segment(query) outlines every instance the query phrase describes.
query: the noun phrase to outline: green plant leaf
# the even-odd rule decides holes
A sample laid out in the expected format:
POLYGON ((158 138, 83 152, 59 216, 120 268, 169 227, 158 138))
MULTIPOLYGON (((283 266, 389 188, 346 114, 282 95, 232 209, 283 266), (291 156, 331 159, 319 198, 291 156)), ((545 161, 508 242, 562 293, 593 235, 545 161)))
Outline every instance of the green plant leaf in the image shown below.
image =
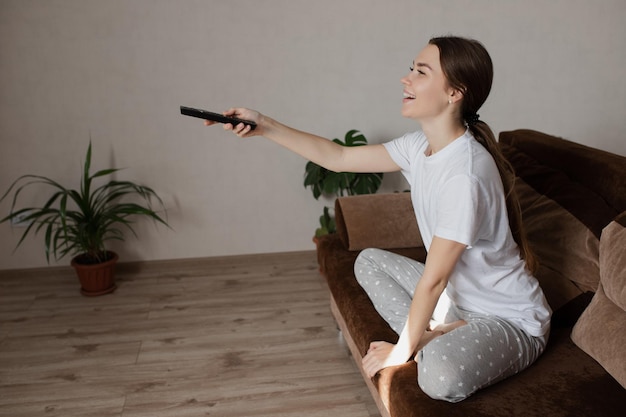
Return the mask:
POLYGON ((320 227, 316 229, 315 236, 319 237, 328 234, 336 232, 335 219, 330 213, 330 207, 325 206, 323 210, 323 214, 319 218, 320 227))
POLYGON ((101 170, 91 175, 91 179, 109 175, 116 172, 120 171, 120 169, 104 169, 106 170, 101 170))
MULTIPOLYGON (((322 194, 329 197, 336 196, 366 194, 375 193, 380 187, 383 177, 383 173, 364 173, 332 172, 310 161, 308 161, 305 167, 304 186, 310 187, 315 199, 318 199, 322 194)), ((367 139, 360 131, 353 129, 346 133, 343 141, 337 138, 333 139, 333 142, 342 146, 346 146, 350 147, 367 145, 367 139)), ((329 215, 330 220, 325 218, 324 223, 319 229, 320 233, 334 232, 335 228, 334 223, 334 218, 329 215)))
POLYGON ((353 193, 358 195, 365 194, 371 194, 376 192, 380 186, 382 181, 382 173, 376 174, 364 174, 355 176, 349 187, 355 192, 353 193))
POLYGON ((167 220, 152 209, 153 199, 165 213, 163 202, 153 189, 127 181, 110 181, 92 191, 92 179, 108 176, 119 170, 114 168, 100 170, 90 176, 92 148, 89 142, 81 177, 79 190, 69 189, 46 177, 35 175, 24 175, 17 178, 3 195, 0 202, 13 193, 10 215, 0 219, 0 223, 8 221, 24 213, 29 213, 25 220, 30 221, 16 246, 16 250, 28 235, 44 231, 44 243, 47 261, 52 256, 58 259, 70 254, 75 255, 86 253, 98 260, 105 251, 105 242, 112 239, 122 241, 124 235, 120 227, 135 234, 132 219, 136 217, 147 217, 168 227, 167 220), (53 192, 42 207, 32 207, 15 210, 21 191, 36 184, 51 187, 53 192))
POLYGON ((367 144, 367 140, 364 135, 359 132, 358 130, 351 130, 345 134, 345 146, 362 146, 367 144))
POLYGON ((317 201, 322 194, 324 185, 324 181, 330 171, 314 163, 309 161, 305 168, 305 174, 304 187, 310 187, 314 197, 317 201))

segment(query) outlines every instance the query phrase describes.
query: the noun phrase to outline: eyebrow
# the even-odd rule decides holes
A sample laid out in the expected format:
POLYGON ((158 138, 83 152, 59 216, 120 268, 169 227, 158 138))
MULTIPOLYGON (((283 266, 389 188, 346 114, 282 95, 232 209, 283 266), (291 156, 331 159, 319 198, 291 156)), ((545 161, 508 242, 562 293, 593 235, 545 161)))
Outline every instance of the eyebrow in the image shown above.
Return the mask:
POLYGON ((414 63, 414 66, 417 67, 423 67, 427 68, 432 71, 433 71, 432 67, 426 63, 416 62, 418 63, 414 63))

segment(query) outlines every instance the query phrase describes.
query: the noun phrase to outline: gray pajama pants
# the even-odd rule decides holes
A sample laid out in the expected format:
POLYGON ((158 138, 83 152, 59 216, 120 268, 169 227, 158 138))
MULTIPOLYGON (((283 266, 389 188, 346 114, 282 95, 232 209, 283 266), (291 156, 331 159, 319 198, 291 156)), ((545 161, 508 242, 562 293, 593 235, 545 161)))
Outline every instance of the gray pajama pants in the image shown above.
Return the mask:
MULTIPOLYGON (((418 383, 421 389, 432 398, 455 402, 461 401, 480 389, 520 372, 534 362, 543 351, 547 342, 547 336, 534 337, 505 320, 498 317, 470 312, 451 305, 444 306, 445 323, 464 319, 467 323, 433 340, 417 353, 418 383)), ((385 319, 396 333, 400 334, 407 319, 415 288, 424 270, 424 264, 405 257, 379 249, 367 249, 361 252, 355 263, 355 275, 360 285, 364 288, 379 314, 385 319)), ((443 303, 439 303, 434 314, 441 314, 443 303)))

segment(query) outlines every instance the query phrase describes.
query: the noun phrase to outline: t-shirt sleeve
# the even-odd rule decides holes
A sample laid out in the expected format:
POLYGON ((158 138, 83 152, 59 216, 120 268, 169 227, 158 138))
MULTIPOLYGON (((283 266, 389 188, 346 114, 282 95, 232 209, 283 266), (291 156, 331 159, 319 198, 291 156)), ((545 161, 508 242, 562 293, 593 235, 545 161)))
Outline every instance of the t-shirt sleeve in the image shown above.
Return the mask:
POLYGON ((484 210, 482 208, 484 198, 480 198, 481 193, 479 180, 469 175, 457 175, 445 182, 439 194, 437 204, 437 217, 434 235, 446 239, 455 241, 471 247, 477 240, 484 210))
POLYGON ((410 171, 410 166, 411 156, 415 149, 415 140, 412 140, 411 134, 405 134, 405 135, 389 142, 383 144, 393 161, 405 172, 410 171))

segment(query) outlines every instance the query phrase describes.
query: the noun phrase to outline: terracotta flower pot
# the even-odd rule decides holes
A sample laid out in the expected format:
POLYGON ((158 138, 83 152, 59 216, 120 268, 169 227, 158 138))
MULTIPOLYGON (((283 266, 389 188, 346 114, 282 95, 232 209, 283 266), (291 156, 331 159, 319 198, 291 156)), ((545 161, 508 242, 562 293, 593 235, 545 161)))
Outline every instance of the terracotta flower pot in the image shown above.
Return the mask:
POLYGON ((76 271, 81 285, 81 294, 85 296, 97 296, 107 294, 116 290, 115 277, 115 265, 118 260, 118 255, 113 252, 107 252, 113 257, 104 263, 86 265, 78 262, 80 255, 72 259, 71 264, 76 271))

